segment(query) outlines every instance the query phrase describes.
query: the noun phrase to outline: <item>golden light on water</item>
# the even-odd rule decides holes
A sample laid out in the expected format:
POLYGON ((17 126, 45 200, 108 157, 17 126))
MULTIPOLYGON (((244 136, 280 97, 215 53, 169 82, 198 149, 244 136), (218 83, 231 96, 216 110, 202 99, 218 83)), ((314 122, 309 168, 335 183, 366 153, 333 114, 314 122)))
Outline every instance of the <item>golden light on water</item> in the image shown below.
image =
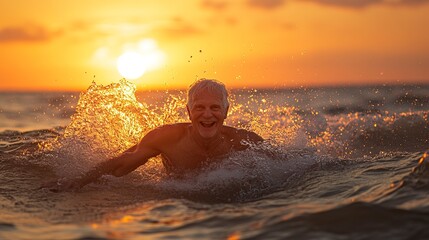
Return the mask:
POLYGON ((236 231, 238 232, 234 232, 227 237, 227 240, 237 240, 241 239, 241 235, 240 232, 236 231))
POLYGON ((157 69, 163 64, 165 57, 164 53, 158 48, 157 42, 153 39, 145 39, 131 47, 119 56, 116 63, 117 69, 122 77, 132 80, 137 79, 143 76, 145 72, 157 69))

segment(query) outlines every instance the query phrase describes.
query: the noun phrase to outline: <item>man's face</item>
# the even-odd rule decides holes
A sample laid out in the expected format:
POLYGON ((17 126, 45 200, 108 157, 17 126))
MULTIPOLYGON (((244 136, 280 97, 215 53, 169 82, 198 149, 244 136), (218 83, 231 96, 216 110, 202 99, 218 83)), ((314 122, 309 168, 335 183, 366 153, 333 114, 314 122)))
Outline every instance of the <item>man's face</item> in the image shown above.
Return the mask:
POLYGON ((224 107, 221 94, 213 93, 206 90, 202 90, 196 94, 193 100, 192 108, 188 107, 188 111, 189 117, 192 123, 193 127, 199 135, 203 138, 212 138, 218 134, 222 126, 227 114, 228 109, 224 107))

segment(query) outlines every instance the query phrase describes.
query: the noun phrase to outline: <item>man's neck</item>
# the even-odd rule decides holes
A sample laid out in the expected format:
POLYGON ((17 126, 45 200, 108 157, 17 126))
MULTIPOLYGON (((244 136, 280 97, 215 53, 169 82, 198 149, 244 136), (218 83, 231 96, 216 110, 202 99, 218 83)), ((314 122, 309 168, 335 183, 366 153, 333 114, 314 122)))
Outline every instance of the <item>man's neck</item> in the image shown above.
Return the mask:
POLYGON ((224 137, 219 133, 218 133, 214 136, 210 138, 204 138, 200 136, 200 135, 195 129, 191 128, 190 134, 193 141, 200 147, 205 151, 209 152, 214 149, 220 144, 223 142, 224 137))

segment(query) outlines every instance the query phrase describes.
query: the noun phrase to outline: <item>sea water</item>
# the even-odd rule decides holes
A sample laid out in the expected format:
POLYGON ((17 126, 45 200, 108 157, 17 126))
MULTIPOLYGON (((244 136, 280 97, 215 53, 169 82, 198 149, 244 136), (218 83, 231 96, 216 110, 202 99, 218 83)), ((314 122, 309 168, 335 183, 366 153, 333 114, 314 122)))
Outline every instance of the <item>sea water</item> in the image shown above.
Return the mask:
POLYGON ((53 193, 46 189, 39 189, 40 185, 52 179, 76 177, 137 143, 145 133, 163 124, 188 121, 185 105, 187 94, 183 91, 137 91, 132 83, 124 80, 105 86, 94 83, 84 92, 52 92, 0 93, 0 239, 429 239, 429 174, 427 154, 429 134, 429 87, 404 85, 295 89, 231 89, 231 108, 225 124, 254 131, 267 140, 262 144, 252 146, 246 151, 235 153, 197 173, 181 179, 170 179, 166 173, 159 158, 155 158, 125 177, 104 176, 100 180, 74 192, 53 193))

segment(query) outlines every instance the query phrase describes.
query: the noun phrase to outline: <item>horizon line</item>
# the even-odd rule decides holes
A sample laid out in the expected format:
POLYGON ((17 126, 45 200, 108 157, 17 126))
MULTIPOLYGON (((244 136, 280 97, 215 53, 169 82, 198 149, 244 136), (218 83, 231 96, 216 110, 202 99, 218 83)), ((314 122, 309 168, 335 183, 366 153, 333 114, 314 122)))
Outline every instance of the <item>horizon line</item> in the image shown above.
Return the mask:
MULTIPOLYGON (((292 86, 257 86, 227 87, 227 89, 231 91, 248 90, 289 90, 316 89, 325 88, 329 89, 342 88, 357 88, 380 87, 385 87, 392 86, 390 87, 409 86, 416 86, 429 87, 429 80, 424 81, 420 80, 418 81, 403 82, 385 83, 368 83, 370 84, 360 83, 328 84, 292 86)), ((62 88, 54 89, 0 89, 0 93, 21 93, 44 92, 61 92, 65 93, 70 92, 76 93, 77 92, 82 92, 86 91, 89 87, 85 89, 60 89, 62 88)), ((136 88, 136 92, 166 91, 187 91, 187 88, 169 88, 162 87, 158 88, 150 88, 144 89, 140 88, 136 88)), ((108 84, 104 86, 108 86, 108 84)))

